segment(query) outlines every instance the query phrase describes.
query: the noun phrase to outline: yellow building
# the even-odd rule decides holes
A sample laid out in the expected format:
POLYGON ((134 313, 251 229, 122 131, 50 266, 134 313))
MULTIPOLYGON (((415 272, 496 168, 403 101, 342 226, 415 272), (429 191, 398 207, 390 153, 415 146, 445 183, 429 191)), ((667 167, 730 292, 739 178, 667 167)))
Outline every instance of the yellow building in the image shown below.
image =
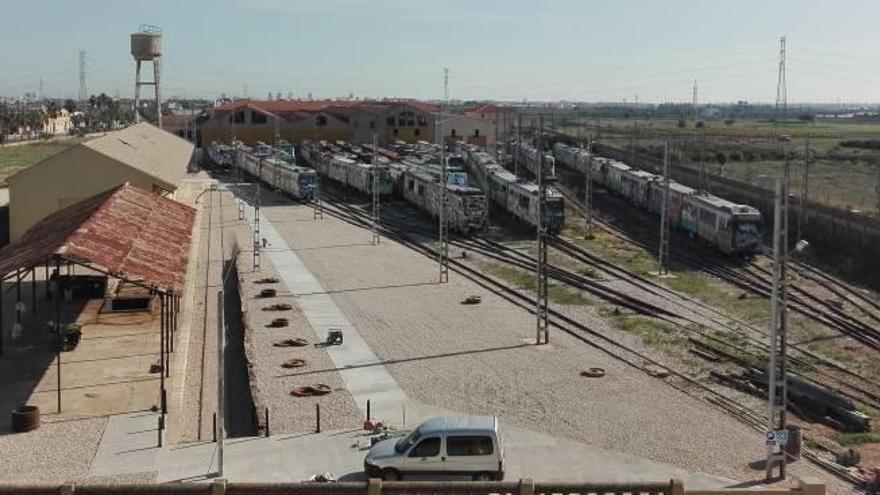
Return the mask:
POLYGON ((168 196, 173 195, 185 174, 193 152, 193 144, 147 123, 142 123, 89 140, 67 149, 15 174, 8 179, 9 193, 10 240, 18 239, 30 227, 51 213, 127 182, 144 189, 168 196))

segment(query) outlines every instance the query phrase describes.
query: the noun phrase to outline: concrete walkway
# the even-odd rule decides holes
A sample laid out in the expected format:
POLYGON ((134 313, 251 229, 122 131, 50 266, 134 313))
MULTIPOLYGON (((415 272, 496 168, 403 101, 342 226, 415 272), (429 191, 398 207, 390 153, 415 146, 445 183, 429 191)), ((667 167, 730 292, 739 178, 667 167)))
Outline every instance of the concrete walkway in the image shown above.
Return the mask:
POLYGON ((89 469, 89 476, 115 476, 133 473, 154 472, 158 470, 158 457, 160 450, 158 443, 158 429, 159 413, 145 412, 120 415, 110 417, 104 431, 97 451, 89 469))
POLYGON ((420 407, 410 402, 403 391, 357 331, 334 302, 321 284, 289 246, 265 215, 260 216, 261 234, 273 248, 263 252, 273 263, 288 291, 294 296, 317 336, 323 339, 331 329, 341 329, 344 335, 344 345, 327 347, 328 354, 341 375, 358 406, 365 411, 367 400, 371 400, 371 412, 373 417, 396 420, 402 417, 402 412, 405 407, 409 416, 415 419, 420 407))

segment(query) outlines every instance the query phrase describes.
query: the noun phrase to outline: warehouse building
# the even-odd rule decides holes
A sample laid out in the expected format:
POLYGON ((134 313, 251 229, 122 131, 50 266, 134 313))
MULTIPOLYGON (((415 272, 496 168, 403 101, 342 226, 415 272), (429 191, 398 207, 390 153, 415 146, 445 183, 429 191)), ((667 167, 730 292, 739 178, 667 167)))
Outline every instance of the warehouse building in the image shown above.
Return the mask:
POLYGON ((399 140, 410 142, 421 141, 434 141, 436 120, 439 110, 435 105, 413 100, 351 101, 270 101, 240 100, 211 109, 209 118, 199 126, 203 144, 217 141, 229 143, 234 138, 248 145, 253 145, 260 141, 268 143, 274 142, 277 133, 278 138, 296 143, 306 139, 315 140, 343 140, 361 143, 371 141, 374 133, 378 134, 381 143, 399 140))
POLYGON ((14 241, 22 236, 27 229, 54 212, 125 183, 165 196, 173 196, 185 174, 193 152, 193 144, 147 123, 141 123, 79 144, 67 149, 15 174, 8 179, 10 208, 9 212, 10 240, 14 241))

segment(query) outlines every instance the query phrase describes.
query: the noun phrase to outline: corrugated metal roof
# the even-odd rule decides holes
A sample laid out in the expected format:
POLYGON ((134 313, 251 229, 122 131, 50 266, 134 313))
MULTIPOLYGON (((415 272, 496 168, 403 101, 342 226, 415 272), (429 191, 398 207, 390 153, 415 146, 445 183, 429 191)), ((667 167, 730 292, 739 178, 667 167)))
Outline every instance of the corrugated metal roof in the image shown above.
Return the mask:
POLYGON ((189 257, 195 210, 183 204, 152 193, 126 183, 49 215, 29 229, 22 237, 0 250, 0 274, 5 275, 19 268, 26 268, 49 260, 53 255, 102 268, 113 276, 138 281, 144 285, 165 291, 181 292, 189 257))
POLYGON ((184 176, 194 149, 193 145, 187 141, 147 123, 140 123, 121 130, 110 132, 105 135, 85 142, 79 145, 90 149, 160 180, 168 190, 175 190, 184 176))

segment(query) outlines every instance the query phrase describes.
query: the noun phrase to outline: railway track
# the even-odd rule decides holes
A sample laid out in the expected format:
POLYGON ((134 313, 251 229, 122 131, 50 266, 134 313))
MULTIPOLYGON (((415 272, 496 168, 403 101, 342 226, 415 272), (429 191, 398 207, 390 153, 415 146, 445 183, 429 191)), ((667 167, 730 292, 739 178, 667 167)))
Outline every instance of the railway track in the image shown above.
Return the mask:
MULTIPOLYGON (((880 330, 863 321, 848 315, 828 301, 819 296, 810 293, 809 290, 795 283, 789 283, 789 305, 790 309, 817 323, 849 337, 875 351, 880 351, 880 330)), ((769 272, 754 262, 750 262, 741 267, 731 267, 730 260, 717 253, 708 253, 706 249, 690 250, 687 257, 672 252, 671 257, 675 262, 713 276, 731 284, 740 289, 769 299, 772 285, 769 272)), ((657 235, 645 234, 646 239, 636 239, 610 223, 594 215, 594 223, 602 230, 619 239, 652 252, 657 245, 658 239, 657 235)), ((562 184, 556 185, 567 200, 579 210, 583 211, 583 204, 573 193, 562 184)), ((861 306, 869 305, 865 301, 877 304, 860 294, 861 306)), ((854 289, 848 288, 849 293, 858 293, 854 289)), ((818 270, 813 269, 813 276, 819 277, 815 274, 818 270)), ((800 262, 799 268, 807 266, 800 262)), ((873 319, 880 319, 877 314, 873 319)))
MULTIPOLYGON (((554 236, 549 241, 554 248, 579 262, 593 267, 679 308, 679 311, 671 311, 626 292, 609 287, 603 283, 555 265, 548 266, 548 277, 572 288, 586 292, 610 304, 667 322, 700 341, 739 355, 746 355, 757 363, 766 360, 768 333, 740 320, 736 320, 693 298, 687 297, 659 284, 592 255, 571 242, 554 236), (728 331, 742 335, 747 341, 733 343, 708 329, 728 331), (743 329, 752 330, 752 335, 744 334, 743 329)), ((805 372, 792 371, 807 381, 823 387, 833 389, 842 395, 880 411, 880 388, 866 383, 863 377, 800 346, 793 346, 796 353, 791 359, 793 364, 805 372)), ((467 237, 453 236, 449 245, 475 253, 493 261, 526 271, 535 271, 535 259, 530 255, 483 237, 467 237)), ((382 224, 399 232, 405 231, 431 237, 437 233, 433 230, 417 228, 409 222, 405 223, 385 218, 382 224)), ((358 210, 359 214, 366 214, 363 210, 358 210)), ((343 200, 335 195, 335 200, 343 200)))
MULTIPOLYGON (((681 392, 705 402, 754 430, 762 432, 766 426, 762 414, 711 388, 659 361, 635 350, 569 317, 550 309, 551 325, 576 339, 633 368, 644 371, 648 365, 659 366, 669 371, 669 376, 660 380, 681 392)), ((449 259, 450 269, 496 295, 533 314, 535 309, 535 299, 512 288, 505 281, 500 281, 479 271, 458 260, 449 259)), ((325 212, 335 217, 367 230, 371 229, 371 219, 364 211, 350 205, 328 201, 325 205, 325 212)), ((382 235, 435 260, 438 255, 437 251, 413 239, 409 235, 383 225, 380 229, 382 235)), ((803 456, 821 468, 848 482, 857 483, 857 479, 833 468, 809 448, 805 448, 803 456)))

